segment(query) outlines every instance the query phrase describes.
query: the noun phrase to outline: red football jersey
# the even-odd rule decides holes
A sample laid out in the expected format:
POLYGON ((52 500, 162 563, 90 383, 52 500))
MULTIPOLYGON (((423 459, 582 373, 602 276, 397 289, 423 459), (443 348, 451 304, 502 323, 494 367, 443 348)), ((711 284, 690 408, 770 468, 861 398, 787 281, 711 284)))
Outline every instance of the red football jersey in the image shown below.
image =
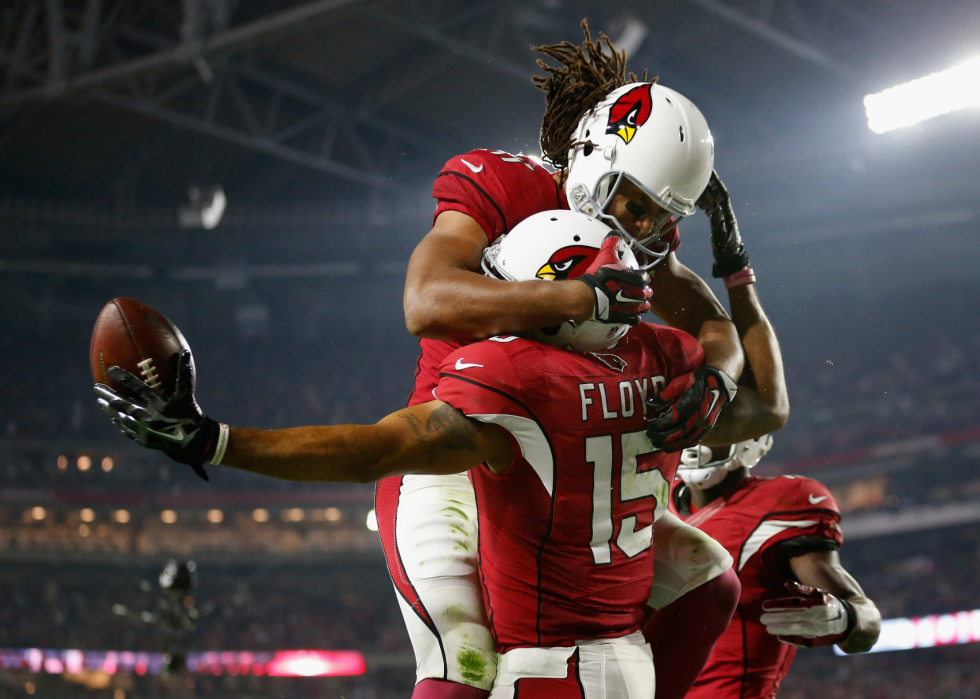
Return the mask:
POLYGON ((498 475, 483 465, 471 471, 479 515, 479 564, 487 614, 499 653, 516 647, 567 646, 584 639, 617 637, 639 630, 653 577, 652 524, 666 509, 679 455, 656 451, 644 432, 644 402, 674 378, 702 366, 704 354, 694 338, 680 331, 643 323, 630 331, 614 350, 586 354, 568 351, 513 336, 493 338, 458 349, 443 361, 435 396, 475 419, 505 427, 513 439, 515 458, 510 470, 498 475))
POLYGON ((769 699, 774 697, 795 656, 796 647, 783 643, 767 632, 759 620, 764 600, 789 596, 784 583, 794 579, 788 567, 788 558, 814 550, 837 550, 842 543, 839 511, 831 493, 819 482, 799 476, 782 476, 773 478, 750 477, 741 482, 735 491, 690 514, 683 482, 678 481, 674 486, 670 509, 690 524, 697 527, 720 542, 733 557, 742 588, 739 604, 731 624, 719 640, 687 699, 769 699))
MULTIPOLYGON (((530 215, 544 211, 569 208, 566 199, 551 174, 544 168, 525 156, 513 155, 504 151, 476 150, 450 159, 435 180, 432 195, 438 202, 433 220, 446 211, 457 211, 468 215, 478 222, 486 233, 489 246, 530 215)), ((438 382, 438 370, 445 357, 465 343, 421 339, 421 352, 417 366, 415 388, 408 405, 432 401, 432 390, 438 382)), ((681 243, 675 227, 664 239, 670 242, 670 250, 676 250, 681 243)))

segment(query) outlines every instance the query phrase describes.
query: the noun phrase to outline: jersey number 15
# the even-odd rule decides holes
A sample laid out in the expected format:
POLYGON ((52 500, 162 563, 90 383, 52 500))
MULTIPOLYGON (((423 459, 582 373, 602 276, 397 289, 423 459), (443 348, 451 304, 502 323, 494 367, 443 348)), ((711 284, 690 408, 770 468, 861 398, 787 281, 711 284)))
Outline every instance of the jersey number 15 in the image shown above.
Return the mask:
MULTIPOLYGON (((585 438, 585 459, 594 468, 593 491, 592 535, 590 546, 596 564, 607 564, 611 562, 611 540, 614 532, 612 479, 614 454, 614 435, 602 435, 585 438)), ((659 469, 639 472, 638 457, 657 451, 643 430, 620 434, 621 471, 619 503, 623 503, 647 497, 655 498, 654 522, 662 516, 667 506, 670 486, 659 469)), ((621 518, 616 545, 629 559, 652 547, 653 524, 636 530, 637 520, 636 514, 621 518)))

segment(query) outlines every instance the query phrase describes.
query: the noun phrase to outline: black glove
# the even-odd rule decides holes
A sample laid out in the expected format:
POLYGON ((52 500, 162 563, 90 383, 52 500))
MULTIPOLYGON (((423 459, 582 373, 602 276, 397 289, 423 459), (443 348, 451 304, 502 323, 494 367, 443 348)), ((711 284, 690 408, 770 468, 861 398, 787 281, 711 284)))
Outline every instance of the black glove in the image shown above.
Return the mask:
POLYGON ((671 382, 660 395, 647 399, 648 411, 655 416, 646 422, 646 432, 654 445, 666 452, 675 452, 698 444, 706 432, 714 426, 723 408, 733 400, 737 392, 737 385, 727 374, 711 366, 703 366, 690 374, 679 377, 671 382), (665 399, 690 381, 693 375, 693 382, 674 400, 665 399))
POLYGON ((616 233, 610 233, 603 241, 599 254, 584 274, 576 278, 590 287, 594 294, 595 302, 592 319, 604 323, 627 323, 634 326, 640 322, 639 315, 649 310, 652 291, 649 286, 650 278, 646 272, 636 269, 626 268, 619 255, 620 248, 626 244, 616 233))
POLYGON ((98 404, 123 434, 145 447, 161 451, 174 460, 191 466, 197 475, 207 481, 209 477, 203 467, 214 455, 219 433, 219 424, 203 414, 194 397, 195 376, 191 352, 185 349, 178 361, 176 384, 173 394, 166 400, 144 382, 118 366, 109 367, 107 374, 118 385, 123 387, 125 393, 118 393, 100 382, 94 386, 98 404))
POLYGON ((712 272, 713 276, 717 278, 728 277, 749 265, 749 257, 743 245, 729 195, 727 190, 715 171, 713 171, 707 187, 695 204, 708 215, 710 221, 712 244, 715 261, 712 272))

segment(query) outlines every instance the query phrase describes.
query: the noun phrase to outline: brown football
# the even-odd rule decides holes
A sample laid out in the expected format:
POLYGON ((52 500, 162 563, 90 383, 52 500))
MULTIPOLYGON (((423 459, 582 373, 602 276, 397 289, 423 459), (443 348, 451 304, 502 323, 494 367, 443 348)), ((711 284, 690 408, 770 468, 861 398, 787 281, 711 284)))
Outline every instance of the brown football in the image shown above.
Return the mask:
POLYGON ((126 298, 116 298, 109 302, 100 313, 96 321, 90 345, 90 362, 94 382, 106 384, 117 391, 119 387, 108 376, 107 369, 112 366, 119 366, 145 382, 164 396, 169 396, 175 388, 177 362, 181 352, 189 347, 181 333, 172 322, 154 308, 135 300, 126 298))

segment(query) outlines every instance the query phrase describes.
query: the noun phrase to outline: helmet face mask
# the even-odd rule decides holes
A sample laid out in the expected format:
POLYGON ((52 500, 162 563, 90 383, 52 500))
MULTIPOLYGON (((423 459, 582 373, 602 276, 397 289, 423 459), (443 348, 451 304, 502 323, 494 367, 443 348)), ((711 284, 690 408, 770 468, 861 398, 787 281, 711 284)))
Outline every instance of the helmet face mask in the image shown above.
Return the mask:
POLYGON ((749 469, 755 466, 771 449, 773 441, 772 436, 767 434, 755 439, 750 439, 731 445, 726 456, 720 459, 712 460, 713 453, 711 448, 701 445, 684 449, 681 456, 681 460, 677 470, 677 475, 688 487, 698 490, 706 490, 722 482, 729 473, 743 467, 749 469))
MULTIPOLYGON (((485 250, 481 265, 486 275, 507 281, 526 281, 536 279, 551 281, 574 279, 584 273, 595 259, 606 236, 612 232, 605 222, 575 211, 558 210, 538 213, 527 218, 485 250)), ((630 325, 622 323, 606 323, 590 320, 579 323, 569 320, 557 326, 524 332, 524 336, 550 345, 581 352, 589 352, 613 347, 629 330, 630 325)), ((624 240, 620 244, 620 257, 626 267, 638 269, 639 264, 624 240)))
POLYGON ((599 218, 620 232, 638 254, 646 258, 641 268, 648 269, 662 260, 669 252, 668 245, 655 243, 675 225, 677 220, 693 214, 696 201, 703 191, 712 172, 714 152, 713 140, 703 116, 689 100, 674 91, 654 83, 633 83, 617 89, 581 119, 576 129, 574 145, 570 151, 566 195, 572 209, 599 218), (638 241, 608 210, 625 178, 659 206, 662 212, 653 223, 651 232, 638 241))

